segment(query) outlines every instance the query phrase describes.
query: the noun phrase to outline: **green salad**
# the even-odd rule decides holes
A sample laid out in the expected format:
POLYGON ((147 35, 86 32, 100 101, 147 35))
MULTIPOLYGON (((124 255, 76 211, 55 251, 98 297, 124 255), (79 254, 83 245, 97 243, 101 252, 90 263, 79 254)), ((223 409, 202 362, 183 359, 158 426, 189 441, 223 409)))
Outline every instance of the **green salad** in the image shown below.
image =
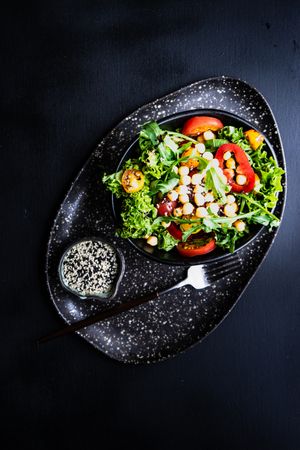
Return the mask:
POLYGON ((237 241, 249 233, 253 224, 261 224, 271 229, 279 226, 279 220, 272 212, 278 200, 278 194, 282 189, 281 179, 284 171, 267 151, 263 136, 254 129, 246 130, 232 126, 225 126, 217 117, 197 116, 187 120, 181 129, 171 131, 162 128, 155 122, 149 122, 143 125, 139 135, 139 151, 136 158, 128 159, 117 173, 104 174, 102 180, 105 185, 117 198, 121 199, 121 227, 116 231, 122 238, 145 239, 150 246, 155 246, 168 252, 175 247, 183 257, 191 257, 211 252, 217 247, 233 252, 237 241))

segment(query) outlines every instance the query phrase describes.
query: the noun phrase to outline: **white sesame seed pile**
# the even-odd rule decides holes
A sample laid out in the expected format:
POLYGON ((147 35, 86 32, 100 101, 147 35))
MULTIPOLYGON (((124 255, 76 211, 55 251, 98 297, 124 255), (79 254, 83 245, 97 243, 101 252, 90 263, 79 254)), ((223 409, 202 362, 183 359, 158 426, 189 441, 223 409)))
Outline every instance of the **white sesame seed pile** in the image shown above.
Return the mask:
POLYGON ((64 284, 72 290, 77 292, 81 296, 106 294, 112 290, 118 267, 117 257, 115 252, 111 246, 100 241, 86 240, 74 245, 65 255, 62 265, 62 275, 64 284))

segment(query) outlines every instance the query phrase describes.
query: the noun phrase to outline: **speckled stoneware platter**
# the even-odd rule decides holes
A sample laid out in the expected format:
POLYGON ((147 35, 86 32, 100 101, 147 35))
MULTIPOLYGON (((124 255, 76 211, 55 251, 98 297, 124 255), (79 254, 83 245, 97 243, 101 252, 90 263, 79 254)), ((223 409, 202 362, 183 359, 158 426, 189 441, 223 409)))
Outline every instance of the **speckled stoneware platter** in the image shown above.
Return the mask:
MULTIPOLYGON (((127 117, 102 140, 85 165, 72 185, 60 208, 51 231, 48 247, 46 270, 48 287, 55 307, 65 322, 72 323, 120 303, 164 289, 185 278, 187 267, 165 264, 149 259, 142 255, 127 241, 116 237, 111 208, 111 198, 102 185, 100 174, 104 171, 110 173, 114 171, 122 155, 145 121, 158 120, 178 112, 197 109, 217 109, 233 113, 248 121, 266 135, 272 145, 280 166, 285 169, 284 153, 277 125, 269 105, 258 91, 243 81, 226 77, 219 77, 204 80, 194 83, 142 107, 127 117), (61 256, 72 243, 87 236, 103 237, 122 250, 125 262, 125 272, 115 298, 108 301, 93 299, 82 300, 64 289, 60 282, 58 268, 61 256)), ((264 228, 253 241, 238 251, 242 269, 206 288, 197 292, 190 285, 168 293, 159 298, 120 315, 82 329, 78 334, 106 355, 126 363, 147 363, 159 361, 176 355, 200 341, 217 326, 232 309, 265 257, 279 229, 268 232, 264 228)), ((285 202, 286 186, 283 178, 284 191, 280 195, 274 214, 282 218, 285 202)))

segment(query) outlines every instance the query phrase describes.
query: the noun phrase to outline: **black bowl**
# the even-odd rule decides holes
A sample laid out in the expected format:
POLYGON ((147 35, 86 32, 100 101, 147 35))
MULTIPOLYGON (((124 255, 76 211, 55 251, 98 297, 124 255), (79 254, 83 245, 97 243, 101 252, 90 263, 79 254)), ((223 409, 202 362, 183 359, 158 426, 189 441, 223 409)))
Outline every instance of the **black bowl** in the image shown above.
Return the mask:
MULTIPOLYGON (((162 263, 177 265, 193 265, 214 262, 230 255, 230 253, 217 247, 213 252, 195 257, 189 258, 181 256, 175 248, 168 252, 148 245, 144 239, 128 239, 129 242, 142 254, 146 257, 150 258, 162 263)), ((220 119, 224 125, 231 125, 237 127, 242 127, 245 129, 254 129, 260 132, 255 126, 242 118, 231 113, 223 111, 211 109, 201 109, 197 110, 193 110, 177 113, 157 121, 161 125, 163 129, 168 129, 173 130, 177 128, 181 128, 186 120, 194 116, 211 116, 220 119)), ((116 171, 119 171, 126 160, 138 156, 139 152, 138 135, 129 145, 119 163, 116 171)), ((252 225, 249 234, 237 241, 236 246, 235 253, 258 236, 263 227, 262 225, 252 225)), ((120 214, 122 201, 112 196, 112 208, 117 227, 121 227, 121 219, 120 214)), ((277 161, 275 153, 269 141, 265 137, 266 148, 267 152, 277 161)))

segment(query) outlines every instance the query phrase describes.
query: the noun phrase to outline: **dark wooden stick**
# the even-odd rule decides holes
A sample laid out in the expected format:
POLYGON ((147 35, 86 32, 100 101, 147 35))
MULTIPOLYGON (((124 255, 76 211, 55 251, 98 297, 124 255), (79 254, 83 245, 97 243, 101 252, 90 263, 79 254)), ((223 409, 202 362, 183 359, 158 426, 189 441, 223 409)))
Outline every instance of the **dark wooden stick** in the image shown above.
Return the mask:
POLYGON ((105 311, 99 313, 87 318, 66 326, 59 330, 50 334, 40 338, 37 340, 37 344, 41 344, 56 338, 67 335, 88 326, 114 316, 118 315, 123 312, 127 311, 136 307, 144 303, 148 302, 157 298, 162 294, 166 292, 171 289, 167 289, 161 292, 156 292, 148 296, 142 298, 136 299, 123 303, 105 311))

